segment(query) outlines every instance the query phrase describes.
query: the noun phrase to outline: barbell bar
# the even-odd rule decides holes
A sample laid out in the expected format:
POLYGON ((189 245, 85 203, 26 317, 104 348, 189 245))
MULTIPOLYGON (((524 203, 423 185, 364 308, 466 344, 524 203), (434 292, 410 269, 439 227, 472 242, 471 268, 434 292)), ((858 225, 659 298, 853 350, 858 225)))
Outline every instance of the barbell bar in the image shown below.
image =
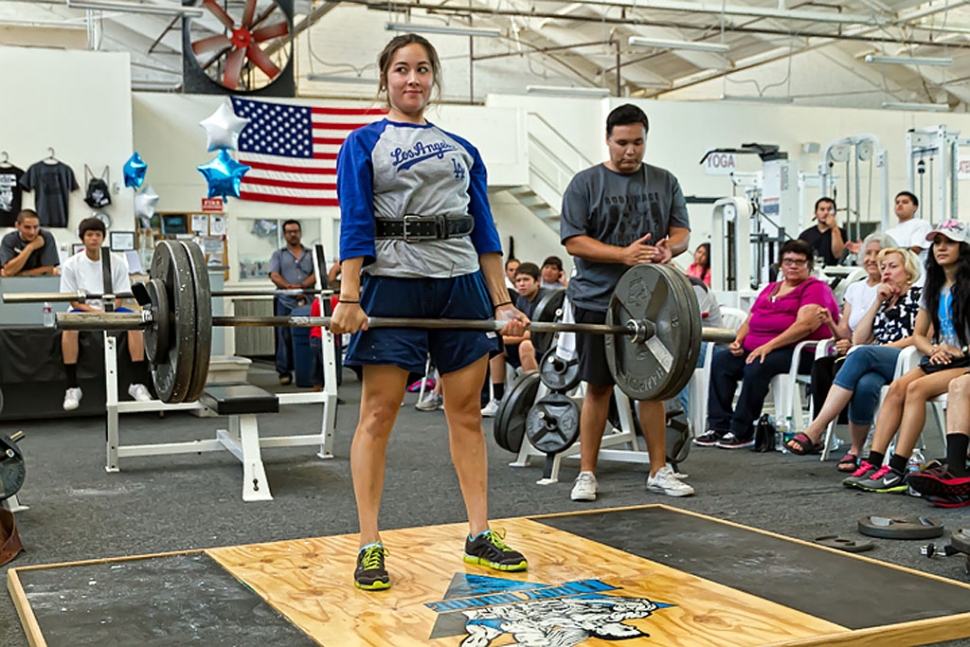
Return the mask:
MULTIPOLYGON (((153 318, 150 310, 144 310, 139 313, 57 313, 55 327, 62 330, 111 331, 137 330, 152 326, 153 318)), ((566 332, 609 335, 630 335, 635 342, 655 335, 653 323, 644 320, 636 321, 631 320, 625 325, 619 325, 549 322, 530 322, 525 329, 531 332, 561 333, 566 332)), ((499 320, 475 320, 368 317, 368 328, 405 328, 500 331, 508 322, 499 320)), ((325 316, 215 316, 211 319, 213 327, 330 327, 333 317, 325 316)), ((735 331, 725 328, 705 327, 703 331, 703 341, 730 343, 735 339, 735 331)))
MULTIPOLYGON (((133 293, 120 293, 111 295, 97 294, 88 294, 80 291, 75 293, 58 292, 40 293, 2 293, 2 300, 6 303, 12 304, 70 302, 77 302, 81 303, 94 300, 102 300, 107 296, 111 298, 126 299, 137 298, 133 293)), ((307 289, 253 290, 223 290, 209 292, 212 298, 256 297, 261 296, 313 296, 333 291, 309 288, 307 289)))
MULTIPOLYGON (((541 315, 548 319, 531 322, 526 329, 538 334, 578 332, 604 335, 608 364, 618 386, 635 400, 661 400, 674 397, 688 382, 700 355, 701 341, 728 342, 735 340, 735 330, 702 327, 700 309, 689 279, 676 269, 662 265, 643 265, 627 269, 611 296, 605 324, 573 323, 558 321, 562 308, 541 315)), ((213 326, 330 327, 332 317, 212 317, 208 276, 204 255, 196 244, 184 241, 162 241, 155 250, 147 284, 133 292, 144 309, 138 313, 57 313, 55 325, 66 330, 144 330, 146 354, 158 398, 173 403, 198 400, 204 389, 207 377, 213 326)), ((369 328, 405 328, 498 331, 507 323, 499 320, 412 319, 373 317, 368 320, 369 328)), ((43 302, 47 295, 24 295, 20 297, 43 302)))

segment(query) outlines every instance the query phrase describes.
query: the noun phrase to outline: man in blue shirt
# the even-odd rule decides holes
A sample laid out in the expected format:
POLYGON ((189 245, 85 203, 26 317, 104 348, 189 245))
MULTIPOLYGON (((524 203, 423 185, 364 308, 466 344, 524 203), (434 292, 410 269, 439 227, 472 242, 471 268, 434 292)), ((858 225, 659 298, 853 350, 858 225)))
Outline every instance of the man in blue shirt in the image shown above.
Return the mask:
MULTIPOLYGON (((286 220, 282 226, 286 246, 273 252, 270 262, 269 277, 279 290, 309 289, 315 286, 315 276, 312 255, 309 249, 301 244, 302 231, 300 223, 295 220, 286 220)), ((291 355, 291 333, 289 327, 276 328, 276 366, 281 384, 286 385, 292 383, 293 359, 291 355)), ((274 297, 274 315, 279 316, 288 316, 295 308, 308 304, 308 297, 281 294, 274 297)))

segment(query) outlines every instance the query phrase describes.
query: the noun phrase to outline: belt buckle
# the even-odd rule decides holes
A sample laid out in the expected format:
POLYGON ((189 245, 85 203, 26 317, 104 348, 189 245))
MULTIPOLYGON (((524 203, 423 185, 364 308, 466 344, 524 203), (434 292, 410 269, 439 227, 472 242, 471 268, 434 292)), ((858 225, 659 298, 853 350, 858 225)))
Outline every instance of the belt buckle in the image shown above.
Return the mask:
MULTIPOLYGON (((408 243, 426 240, 433 240, 437 238, 437 234, 413 234, 409 231, 411 225, 423 223, 431 221, 433 217, 429 217, 416 214, 408 214, 403 217, 403 232, 402 237, 404 241, 408 243)), ((437 231, 437 222, 435 227, 437 231)))

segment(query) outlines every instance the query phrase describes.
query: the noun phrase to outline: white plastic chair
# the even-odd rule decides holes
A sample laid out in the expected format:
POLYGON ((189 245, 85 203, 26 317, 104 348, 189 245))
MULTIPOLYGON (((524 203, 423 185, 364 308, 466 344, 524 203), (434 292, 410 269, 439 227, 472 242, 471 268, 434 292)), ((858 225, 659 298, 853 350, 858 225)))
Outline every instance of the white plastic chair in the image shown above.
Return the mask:
MULTIPOLYGON (((708 405, 708 389, 715 344, 711 343, 707 347, 702 368, 696 368, 688 387, 688 392, 691 411, 690 416, 692 427, 697 435, 703 433, 706 428, 708 405)), ((748 313, 740 308, 721 306, 720 308, 722 323, 722 327, 735 330, 739 329, 747 317, 748 313)))
POLYGON ((791 433, 800 433, 805 427, 802 410, 801 385, 810 385, 810 375, 799 373, 800 361, 802 353, 807 350, 813 350, 817 359, 821 350, 819 340, 807 340, 798 343, 795 347, 788 372, 775 375, 771 381, 771 389, 773 394, 775 414, 775 421, 781 421, 791 416, 792 422, 791 433))

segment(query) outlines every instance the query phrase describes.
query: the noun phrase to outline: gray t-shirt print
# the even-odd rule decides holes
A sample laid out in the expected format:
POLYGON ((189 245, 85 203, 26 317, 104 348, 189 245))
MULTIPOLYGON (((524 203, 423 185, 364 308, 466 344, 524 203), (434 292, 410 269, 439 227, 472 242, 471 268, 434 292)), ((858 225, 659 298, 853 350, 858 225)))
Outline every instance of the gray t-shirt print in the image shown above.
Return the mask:
MULTIPOLYGON (((562 243, 575 236, 588 236, 609 245, 625 247, 649 233, 653 244, 667 236, 671 226, 690 229, 689 219, 685 200, 677 179, 665 169, 644 164, 636 173, 623 174, 610 170, 603 163, 576 174, 564 193, 560 229, 562 243)), ((574 305, 590 310, 605 311, 609 305, 610 295, 627 267, 621 264, 599 263, 575 258, 577 274, 569 283, 566 294, 574 305)))

